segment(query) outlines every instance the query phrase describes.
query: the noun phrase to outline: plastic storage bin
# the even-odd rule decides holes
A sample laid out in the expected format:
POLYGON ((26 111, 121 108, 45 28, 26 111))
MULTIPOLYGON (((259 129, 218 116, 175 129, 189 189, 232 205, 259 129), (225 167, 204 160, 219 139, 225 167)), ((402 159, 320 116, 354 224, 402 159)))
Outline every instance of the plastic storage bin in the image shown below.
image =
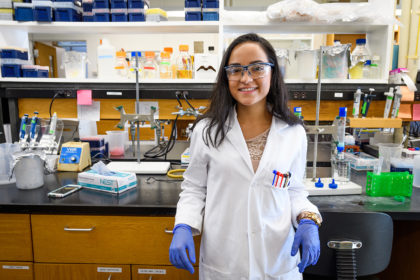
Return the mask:
POLYGON ((344 153, 345 158, 350 162, 350 167, 356 171, 375 170, 375 168, 379 163, 379 159, 362 152, 361 152, 357 155, 350 153, 345 152, 347 153, 344 153))
POLYGON ((201 8, 201 0, 186 0, 185 3, 185 8, 201 8))
POLYGON ((144 9, 145 3, 145 1, 141 0, 128 0, 127 5, 128 3, 128 8, 131 9, 144 9))
POLYGON ((37 78, 38 76, 38 67, 35 65, 22 65, 21 68, 22 73, 22 77, 31 78, 37 78))
POLYGON ((203 9, 202 17, 203 21, 218 21, 219 19, 219 12, 217 11, 212 11, 216 9, 203 9), (211 10, 209 11, 204 11, 206 10, 211 10))
POLYGON ((206 8, 219 8, 219 1, 211 1, 203 0, 202 5, 203 9, 206 8))
POLYGON ((37 2, 33 2, 34 6, 34 19, 35 21, 48 22, 52 22, 53 18, 53 3, 50 1, 35 1, 37 2))
POLYGON ((21 77, 21 65, 19 64, 2 64, 1 67, 2 77, 21 77))
POLYGON ((188 21, 201 21, 201 15, 202 17, 201 11, 186 11, 185 14, 185 20, 188 21))
POLYGON ((37 66, 38 70, 38 77, 41 78, 48 78, 49 76, 49 67, 47 66, 37 66))
POLYGON ((34 20, 33 5, 32 3, 24 3, 14 2, 15 18, 16 21, 32 21, 34 20))
POLYGON ((144 9, 128 9, 128 15, 129 21, 134 21, 132 22, 139 21, 145 21, 144 9))
POLYGON ((4 48, 0 50, 0 58, 5 59, 15 59, 28 60, 28 54, 27 50, 18 48, 4 48))
POLYGON ((412 192, 413 180, 413 176, 407 172, 383 172, 380 174, 375 174, 371 172, 367 172, 366 194, 370 196, 402 196, 411 197, 412 192))
POLYGON ((11 8, 0 8, 0 20, 13 20, 13 9, 11 8))
POLYGON ((86 22, 94 22, 94 19, 93 12, 83 12, 83 21, 86 22))
POLYGON ((82 2, 82 6, 83 12, 92 12, 93 6, 93 0, 83 0, 82 2))
POLYGON ((82 10, 79 6, 78 8, 74 3, 64 2, 57 2, 59 3, 55 3, 54 16, 55 21, 61 21, 70 22, 81 21, 82 19, 82 10))
POLYGON ((13 8, 12 1, 13 0, 0 0, 0 8, 3 9, 9 9, 13 8))
POLYGON ((93 9, 109 9, 109 1, 107 0, 94 0, 93 5, 93 9))
POLYGON ((111 9, 127 9, 127 0, 111 0, 110 5, 111 9))
POLYGON ((111 9, 111 18, 113 22, 127 22, 128 20, 128 16, 127 9, 111 9))
POLYGON ((93 15, 95 23, 96 22, 109 22, 110 20, 110 16, 109 9, 95 9, 94 7, 93 11, 93 15))

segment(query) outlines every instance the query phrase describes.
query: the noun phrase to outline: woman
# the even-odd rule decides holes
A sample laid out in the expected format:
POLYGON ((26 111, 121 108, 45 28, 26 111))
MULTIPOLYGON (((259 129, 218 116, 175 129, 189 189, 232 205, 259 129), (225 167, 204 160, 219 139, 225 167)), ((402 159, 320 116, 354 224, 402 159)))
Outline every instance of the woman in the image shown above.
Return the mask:
POLYGON ((185 174, 176 214, 173 240, 170 247, 170 260, 174 266, 194 272, 192 263, 196 261, 192 235, 202 234, 200 250, 200 279, 302 279, 301 274, 308 265, 315 265, 319 256, 319 244, 318 227, 321 221, 317 207, 310 203, 302 181, 306 164, 307 141, 305 132, 300 120, 291 113, 287 106, 287 91, 280 73, 274 49, 269 42, 255 34, 246 34, 235 39, 227 50, 223 58, 209 109, 195 124, 190 145, 191 161, 185 174), (302 260, 297 252, 302 246, 302 260))

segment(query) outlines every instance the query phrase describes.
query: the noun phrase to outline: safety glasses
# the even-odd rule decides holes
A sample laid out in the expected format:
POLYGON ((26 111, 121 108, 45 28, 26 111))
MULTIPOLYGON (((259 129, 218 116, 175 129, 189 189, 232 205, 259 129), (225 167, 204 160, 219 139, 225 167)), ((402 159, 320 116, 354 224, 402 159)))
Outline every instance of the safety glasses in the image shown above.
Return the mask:
POLYGON ((254 80, 262 78, 266 76, 270 71, 274 64, 266 62, 260 62, 244 66, 240 65, 233 65, 225 66, 224 68, 227 74, 227 76, 228 80, 233 81, 239 81, 242 77, 244 75, 244 71, 247 71, 249 76, 254 80))

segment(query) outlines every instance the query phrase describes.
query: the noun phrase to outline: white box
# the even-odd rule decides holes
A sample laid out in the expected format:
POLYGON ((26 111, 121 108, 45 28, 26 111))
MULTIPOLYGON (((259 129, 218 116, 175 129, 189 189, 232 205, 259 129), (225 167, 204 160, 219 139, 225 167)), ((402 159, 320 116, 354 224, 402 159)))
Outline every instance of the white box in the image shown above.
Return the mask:
POLYGON ((194 55, 195 75, 195 79, 211 79, 215 80, 217 75, 218 66, 218 62, 217 55, 213 54, 196 54, 194 55))
POLYGON ((109 176, 101 175, 94 170, 90 170, 78 174, 78 184, 85 188, 114 193, 121 193, 137 186, 137 178, 135 173, 125 172, 113 172, 113 175, 109 176))

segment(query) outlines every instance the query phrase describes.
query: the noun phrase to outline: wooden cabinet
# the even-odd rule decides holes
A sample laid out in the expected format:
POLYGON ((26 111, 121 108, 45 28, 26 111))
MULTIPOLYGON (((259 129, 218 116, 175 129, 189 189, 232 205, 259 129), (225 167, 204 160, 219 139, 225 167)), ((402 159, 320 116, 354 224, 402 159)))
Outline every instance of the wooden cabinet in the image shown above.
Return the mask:
POLYGON ((0 261, 33 261, 32 251, 31 230, 30 219, 29 215, 23 214, 0 214, 0 261))
MULTIPOLYGON (((32 215, 32 222, 34 257, 35 262, 74 263, 134 264, 167 265, 171 265, 169 258, 169 247, 172 239, 173 217, 140 217, 118 216, 86 216, 64 215, 32 215)), ((197 237, 196 244, 196 254, 198 257, 199 240, 197 237)))
POLYGON ((0 279, 9 280, 33 280, 33 263, 31 262, 0 262, 0 279))
POLYGON ((130 265, 113 265, 91 264, 59 264, 39 263, 35 263, 35 279, 38 280, 98 280, 131 280, 130 269, 130 265))
POLYGON ((180 280, 198 280, 199 278, 198 268, 196 267, 194 268, 195 270, 194 274, 191 274, 187 271, 182 269, 178 269, 173 266, 156 266, 136 265, 132 265, 131 269, 132 271, 132 280, 159 280, 163 279, 180 280))

